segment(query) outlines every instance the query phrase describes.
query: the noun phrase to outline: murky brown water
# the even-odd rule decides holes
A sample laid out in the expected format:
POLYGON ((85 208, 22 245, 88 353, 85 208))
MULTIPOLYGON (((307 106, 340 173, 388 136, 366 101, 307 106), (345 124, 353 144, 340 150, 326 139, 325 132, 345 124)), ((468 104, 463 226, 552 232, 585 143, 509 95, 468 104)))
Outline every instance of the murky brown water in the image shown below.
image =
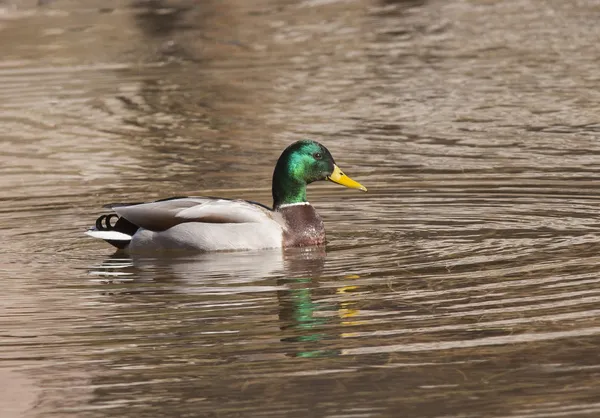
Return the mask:
POLYGON ((555 417, 600 416, 600 233, 599 214, 600 99, 598 58, 600 5, 593 1, 393 1, 277 0, 83 2, 63 0, 37 2, 0 2, 0 281, 0 408, 2 417, 429 417, 555 417), (114 257, 109 246, 83 236, 106 203, 191 194, 251 198, 270 204, 270 177, 274 162, 287 143, 306 137, 324 142, 345 171, 370 188, 367 195, 325 184, 310 187, 309 197, 327 222, 327 250, 193 255, 172 259, 114 257))

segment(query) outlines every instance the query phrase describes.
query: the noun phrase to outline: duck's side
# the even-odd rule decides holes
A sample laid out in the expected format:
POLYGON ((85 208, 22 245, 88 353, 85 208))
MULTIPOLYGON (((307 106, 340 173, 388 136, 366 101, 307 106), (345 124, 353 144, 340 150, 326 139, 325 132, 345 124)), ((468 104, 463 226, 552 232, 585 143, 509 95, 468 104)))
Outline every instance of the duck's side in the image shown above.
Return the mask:
POLYGON ((215 224, 195 222, 190 222, 177 225, 164 231, 153 231, 146 229, 141 229, 136 232, 127 248, 131 252, 159 251, 176 250, 187 250, 207 252, 214 251, 233 251, 276 248, 281 248, 283 232, 279 224, 272 222, 262 224, 248 223, 215 224))
POLYGON ((220 200, 209 200, 205 198, 194 197, 172 200, 168 203, 156 202, 141 205, 121 206, 114 207, 115 214, 98 217, 95 228, 89 230, 87 234, 93 237, 103 239, 115 247, 132 252, 175 250, 220 251, 227 251, 323 245, 326 237, 324 223, 314 207, 307 202, 283 205, 272 211, 249 202, 220 200), (178 206, 188 208, 189 202, 203 202, 204 207, 195 209, 197 218, 186 220, 182 215, 168 216, 168 212, 178 206), (224 206, 235 207, 236 217, 228 217, 222 212, 216 217, 213 209, 207 210, 210 205, 217 206, 223 212, 224 206), (245 219, 240 216, 240 206, 252 205, 245 209, 250 212, 245 219), (146 226, 142 227, 129 221, 124 214, 146 226), (112 220, 119 217, 113 225, 112 220), (157 215, 162 212, 162 216, 157 215))
POLYGON ((90 236, 103 239, 118 248, 133 252, 172 250, 222 251, 261 249, 282 247, 285 227, 285 222, 280 215, 260 205, 245 201, 197 197, 191 197, 134 205, 112 207, 118 219, 115 225, 111 224, 111 215, 99 217, 95 227, 86 233, 90 236))

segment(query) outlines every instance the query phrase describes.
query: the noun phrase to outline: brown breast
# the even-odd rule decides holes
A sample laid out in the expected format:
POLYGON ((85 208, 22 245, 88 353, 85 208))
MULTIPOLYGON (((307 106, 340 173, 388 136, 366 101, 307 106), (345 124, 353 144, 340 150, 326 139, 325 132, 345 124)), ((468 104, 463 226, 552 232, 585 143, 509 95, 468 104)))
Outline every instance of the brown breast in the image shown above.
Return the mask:
POLYGON ((281 214, 286 224, 286 229, 284 232, 284 247, 292 247, 321 245, 325 243, 325 230, 323 222, 321 218, 314 208, 309 204, 303 204, 301 205, 294 205, 277 208, 276 211, 281 214))

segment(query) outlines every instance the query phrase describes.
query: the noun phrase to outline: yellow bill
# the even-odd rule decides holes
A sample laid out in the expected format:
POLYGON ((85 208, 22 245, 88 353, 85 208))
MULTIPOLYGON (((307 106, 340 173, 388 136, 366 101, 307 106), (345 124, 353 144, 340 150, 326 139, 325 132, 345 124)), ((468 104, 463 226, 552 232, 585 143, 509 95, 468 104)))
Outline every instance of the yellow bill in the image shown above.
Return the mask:
POLYGON ((333 172, 327 179, 338 184, 345 186, 349 188, 358 189, 365 192, 367 191, 367 188, 352 179, 344 174, 337 165, 334 164, 334 168, 333 172))

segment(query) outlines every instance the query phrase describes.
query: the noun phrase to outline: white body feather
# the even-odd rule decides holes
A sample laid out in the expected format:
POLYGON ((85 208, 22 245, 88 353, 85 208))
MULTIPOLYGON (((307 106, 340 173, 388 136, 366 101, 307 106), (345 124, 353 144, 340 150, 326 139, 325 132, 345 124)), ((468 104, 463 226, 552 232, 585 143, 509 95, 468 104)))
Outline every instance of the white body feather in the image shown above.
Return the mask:
POLYGON ((215 251, 265 249, 282 247, 283 231, 281 226, 271 219, 269 222, 259 223, 247 223, 213 224, 193 222, 188 222, 176 225, 164 231, 157 232, 140 228, 132 238, 128 248, 131 252, 139 252, 149 250, 172 250, 176 249, 187 250, 215 251))

